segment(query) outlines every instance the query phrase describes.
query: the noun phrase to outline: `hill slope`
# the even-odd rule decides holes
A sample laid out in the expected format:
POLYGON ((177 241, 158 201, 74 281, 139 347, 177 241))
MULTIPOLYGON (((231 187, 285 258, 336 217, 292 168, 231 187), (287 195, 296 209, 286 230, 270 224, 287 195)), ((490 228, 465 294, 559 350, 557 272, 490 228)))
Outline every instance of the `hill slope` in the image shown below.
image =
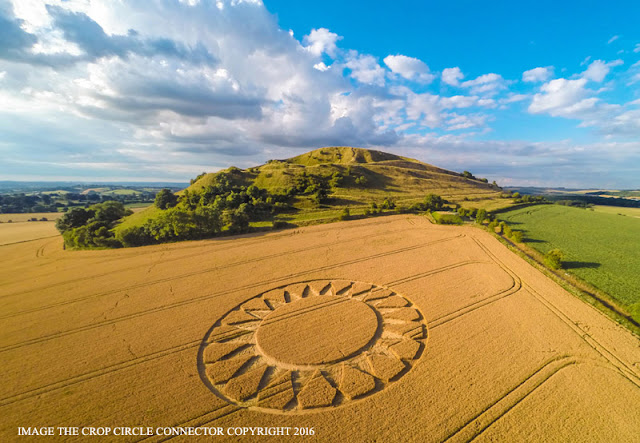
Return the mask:
MULTIPOLYGON (((482 180, 464 177, 463 175, 412 159, 374 150, 348 147, 330 147, 317 149, 289 159, 281 160, 271 160, 263 165, 243 170, 233 167, 222 171, 201 175, 187 188, 177 194, 200 193, 217 184, 222 174, 231 185, 241 188, 255 185, 271 194, 291 196, 291 208, 286 214, 278 215, 277 219, 297 224, 334 219, 345 207, 349 207, 351 214, 361 214, 373 203, 379 204, 385 199, 392 199, 398 207, 407 207, 422 200, 428 194, 437 194, 454 204, 469 208, 483 208, 489 211, 510 205, 511 201, 500 198, 501 189, 482 180), (315 197, 318 187, 324 187, 327 194, 320 205, 315 197)), ((117 230, 135 226, 157 216, 159 212, 156 207, 151 207, 124 220, 117 230)))

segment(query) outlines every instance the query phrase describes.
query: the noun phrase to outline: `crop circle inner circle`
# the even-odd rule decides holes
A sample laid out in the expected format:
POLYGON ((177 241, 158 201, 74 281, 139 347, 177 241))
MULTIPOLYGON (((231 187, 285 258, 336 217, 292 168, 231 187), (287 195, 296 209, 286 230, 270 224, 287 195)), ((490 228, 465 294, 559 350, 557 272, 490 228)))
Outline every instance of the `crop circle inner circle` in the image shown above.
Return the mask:
POLYGON ((338 296, 304 298, 279 308, 265 318, 256 331, 257 346, 266 357, 278 362, 293 366, 308 366, 326 364, 341 360, 356 353, 370 343, 379 327, 378 319, 374 311, 367 304, 360 301, 338 296))

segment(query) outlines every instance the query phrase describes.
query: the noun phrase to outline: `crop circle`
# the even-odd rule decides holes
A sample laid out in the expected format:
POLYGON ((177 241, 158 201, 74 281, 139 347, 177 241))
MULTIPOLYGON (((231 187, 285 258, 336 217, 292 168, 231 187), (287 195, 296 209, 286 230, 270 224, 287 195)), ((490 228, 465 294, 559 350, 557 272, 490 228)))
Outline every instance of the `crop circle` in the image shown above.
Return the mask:
POLYGON ((427 332, 424 316, 407 298, 390 289, 374 284, 341 280, 313 280, 284 286, 260 294, 239 305, 216 322, 204 338, 198 356, 198 366, 202 380, 214 394, 234 405, 269 412, 291 414, 332 408, 375 394, 403 377, 415 364, 425 348, 427 332))

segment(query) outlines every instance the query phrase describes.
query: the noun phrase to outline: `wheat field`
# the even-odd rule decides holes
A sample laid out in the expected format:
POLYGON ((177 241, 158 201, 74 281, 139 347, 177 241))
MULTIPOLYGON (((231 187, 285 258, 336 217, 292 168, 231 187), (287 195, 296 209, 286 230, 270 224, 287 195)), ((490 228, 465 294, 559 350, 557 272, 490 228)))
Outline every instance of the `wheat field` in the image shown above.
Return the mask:
MULTIPOLYGON (((0 441, 18 441, 18 427, 64 426, 119 427, 284 427, 313 429, 313 440, 322 441, 548 441, 634 441, 640 428, 640 339, 559 287, 484 231, 475 228, 431 225, 425 217, 400 215, 258 234, 120 250, 64 251, 59 236, 0 246, 4 263, 0 270, 0 349, 4 381, 0 386, 0 441)), ((118 437, 119 441, 163 441, 170 437, 155 435, 118 437)), ((237 440, 238 436, 222 435, 219 439, 237 440)))

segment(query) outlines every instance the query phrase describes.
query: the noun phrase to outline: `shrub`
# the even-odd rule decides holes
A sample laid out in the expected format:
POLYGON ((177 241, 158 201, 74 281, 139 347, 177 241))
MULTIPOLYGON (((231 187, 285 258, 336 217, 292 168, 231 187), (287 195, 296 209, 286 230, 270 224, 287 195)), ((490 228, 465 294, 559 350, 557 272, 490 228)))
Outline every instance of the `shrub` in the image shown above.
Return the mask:
POLYGON ((344 181, 344 177, 341 173, 337 172, 334 172, 329 182, 329 185, 334 188, 341 187, 344 181))
POLYGON ((380 204, 380 209, 385 210, 387 210, 394 209, 396 205, 393 199, 389 198, 385 198, 381 205, 380 204))
POLYGON ((350 217, 351 216, 350 211, 348 207, 345 207, 339 217, 340 220, 348 220, 350 217))
POLYGON ((362 186, 366 186, 367 182, 368 182, 367 178, 363 175, 356 178, 355 181, 356 184, 362 186))
POLYGON ((459 215, 453 214, 443 214, 436 212, 431 213, 438 224, 453 225, 459 225, 463 224, 463 222, 459 215))

